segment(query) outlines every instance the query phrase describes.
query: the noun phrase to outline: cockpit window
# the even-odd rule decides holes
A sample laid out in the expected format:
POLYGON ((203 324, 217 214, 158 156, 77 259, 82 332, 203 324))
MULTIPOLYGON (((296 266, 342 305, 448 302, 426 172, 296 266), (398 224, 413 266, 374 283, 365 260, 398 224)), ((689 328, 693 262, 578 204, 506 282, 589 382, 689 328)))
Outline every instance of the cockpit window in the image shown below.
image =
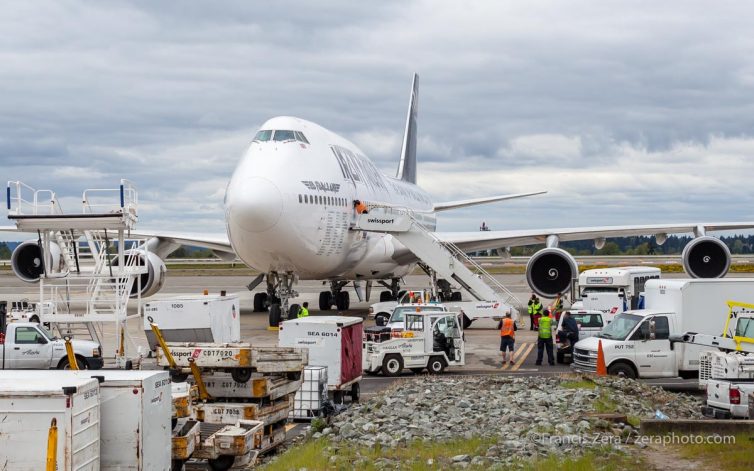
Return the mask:
POLYGON ((276 131, 275 131, 273 140, 276 141, 283 141, 296 140, 296 137, 294 131, 286 130, 278 130, 276 131))
POLYGON ((299 131, 295 131, 296 138, 301 142, 308 144, 309 144, 309 142, 303 134, 303 133, 299 131))
POLYGON ((253 140, 256 141, 268 141, 271 139, 272 133, 274 131, 268 130, 261 130, 259 131, 258 131, 253 140))

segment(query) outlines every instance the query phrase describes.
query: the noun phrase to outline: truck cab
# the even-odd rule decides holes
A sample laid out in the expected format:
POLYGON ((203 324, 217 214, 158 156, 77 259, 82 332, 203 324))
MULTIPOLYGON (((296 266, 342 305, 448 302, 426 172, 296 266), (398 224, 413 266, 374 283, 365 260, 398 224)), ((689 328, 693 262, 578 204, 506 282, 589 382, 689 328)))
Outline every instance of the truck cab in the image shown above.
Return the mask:
MULTIPOLYGON (((64 369, 69 367, 69 363, 64 340, 57 338, 40 324, 33 323, 13 322, 0 331, 0 369, 46 369, 57 368, 64 369)), ((80 369, 97 369, 102 368, 103 364, 100 345, 95 342, 83 340, 72 340, 73 349, 80 369)))
POLYGON ((572 309, 580 309, 599 310, 608 315, 607 323, 611 321, 613 315, 629 310, 643 309, 643 293, 646 282, 651 279, 658 279, 662 276, 660 269, 653 267, 621 267, 619 268, 610 268, 586 270, 580 274, 578 280, 580 300, 573 304, 572 309))
POLYGON ((406 367, 419 374, 426 368, 431 374, 440 374, 449 366, 461 366, 465 364, 465 344, 462 327, 459 321, 459 313, 438 311, 405 312, 403 330, 399 336, 368 336, 363 345, 363 370, 368 373, 380 372, 386 376, 398 376, 406 367))
POLYGON ((596 372, 598 343, 601 341, 606 366, 609 374, 626 376, 630 378, 645 377, 649 378, 678 376, 678 369, 676 350, 671 346, 670 333, 676 331, 677 315, 671 312, 640 310, 625 312, 615 315, 612 322, 605 326, 598 335, 579 341, 574 347, 572 368, 577 371, 596 372))
MULTIPOLYGON (((436 311, 439 312, 448 310, 443 304, 414 304, 401 304, 397 305, 391 314, 389 319, 384 327, 388 327, 393 331, 403 331, 405 326, 405 313, 426 312, 436 311)), ((379 326, 382 319, 378 319, 377 324, 379 326)))

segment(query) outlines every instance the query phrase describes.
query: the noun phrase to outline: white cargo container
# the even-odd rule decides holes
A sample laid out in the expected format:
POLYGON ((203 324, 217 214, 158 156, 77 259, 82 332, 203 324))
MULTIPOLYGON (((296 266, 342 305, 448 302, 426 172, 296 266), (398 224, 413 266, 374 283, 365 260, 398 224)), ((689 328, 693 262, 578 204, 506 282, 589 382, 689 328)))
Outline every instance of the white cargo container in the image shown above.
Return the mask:
POLYGON ((158 324, 164 338, 169 342, 198 342, 231 343, 240 341, 240 301, 238 295, 189 295, 160 300, 151 301, 145 304, 144 328, 150 347, 154 350, 157 345, 157 341, 151 329, 149 322, 150 317, 158 324))
POLYGON ((56 419, 57 431, 57 448, 56 469, 62 471, 96 471, 100 469, 100 402, 98 380, 91 378, 51 377, 51 371, 37 371, 37 376, 19 381, 14 372, 0 372, 0 464, 2 469, 18 471, 37 471, 46 469, 46 456, 49 432, 52 419, 56 419))
MULTIPOLYGON (((102 380, 99 386, 101 423, 100 428, 100 465, 97 469, 108 470, 127 470, 140 471, 169 469, 171 461, 171 413, 172 409, 171 386, 168 372, 156 370, 150 371, 145 370, 137 371, 116 370, 76 371, 44 371, 50 382, 63 384, 72 380, 102 380)), ((15 378, 15 382, 24 382, 42 372, 27 370, 3 374, 3 378, 15 378)))
POLYGON ((358 400, 359 388, 358 383, 362 377, 363 320, 357 317, 335 316, 314 316, 285 321, 280 324, 279 337, 279 345, 285 347, 308 348, 309 352, 308 366, 321 366, 327 368, 327 381, 328 389, 332 391, 335 402, 342 402, 343 395, 347 392, 351 393, 354 400, 358 400))
POLYGON ((318 366, 307 366, 304 370, 303 382, 301 388, 296 392, 293 409, 290 413, 290 418, 295 419, 310 419, 322 415, 322 410, 325 402, 328 398, 327 377, 327 368, 318 366))

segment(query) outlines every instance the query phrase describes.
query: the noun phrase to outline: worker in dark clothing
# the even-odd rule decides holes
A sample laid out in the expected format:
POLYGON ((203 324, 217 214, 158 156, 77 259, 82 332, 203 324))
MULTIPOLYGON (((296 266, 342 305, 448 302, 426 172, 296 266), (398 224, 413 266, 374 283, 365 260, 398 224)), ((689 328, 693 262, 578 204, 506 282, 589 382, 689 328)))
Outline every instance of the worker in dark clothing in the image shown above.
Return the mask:
POLYGON ((565 338, 571 346, 578 342, 579 338, 579 331, 578 324, 568 311, 565 311, 563 314, 562 328, 561 330, 562 338, 565 338))
POLYGON ((537 330, 539 316, 541 316, 542 309, 542 305, 538 297, 533 293, 528 303, 528 313, 530 316, 530 330, 537 330))

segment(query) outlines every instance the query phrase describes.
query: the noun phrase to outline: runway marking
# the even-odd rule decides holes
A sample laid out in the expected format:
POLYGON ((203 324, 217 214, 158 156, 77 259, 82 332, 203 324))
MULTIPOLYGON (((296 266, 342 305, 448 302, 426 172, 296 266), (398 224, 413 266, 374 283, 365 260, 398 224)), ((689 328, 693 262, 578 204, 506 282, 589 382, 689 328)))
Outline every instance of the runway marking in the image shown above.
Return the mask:
MULTIPOLYGON (((521 358, 521 356, 526 349, 528 344, 529 343, 523 342, 525 343, 522 343, 519 349, 518 349, 513 353, 512 358, 514 362, 519 358, 521 358)), ((502 366, 501 370, 505 371, 509 368, 510 364, 509 362, 506 362, 506 364, 502 366)))
POLYGON ((516 363, 511 369, 511 371, 517 371, 521 366, 524 362, 533 349, 534 347, 534 343, 531 343, 526 350, 526 352, 522 354, 520 358, 516 363))

